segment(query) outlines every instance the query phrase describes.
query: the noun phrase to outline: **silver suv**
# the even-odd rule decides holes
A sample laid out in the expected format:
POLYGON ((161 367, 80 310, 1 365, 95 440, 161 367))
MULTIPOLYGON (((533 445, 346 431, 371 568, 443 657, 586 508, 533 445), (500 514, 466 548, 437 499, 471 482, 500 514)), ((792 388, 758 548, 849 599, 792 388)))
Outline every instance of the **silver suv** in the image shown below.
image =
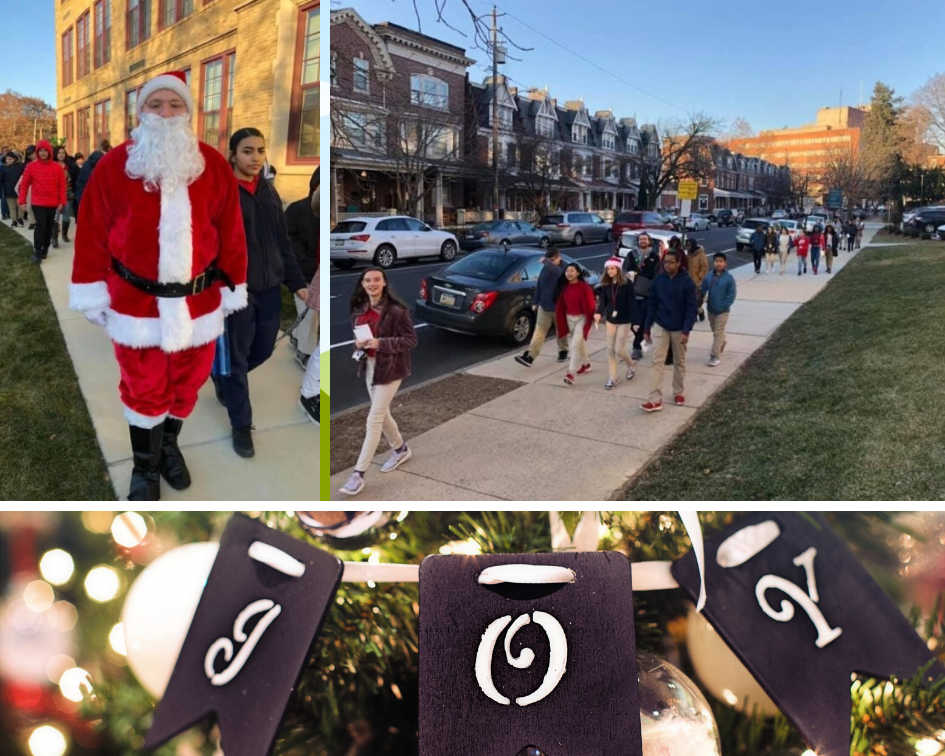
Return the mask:
POLYGON ((582 212, 560 212, 545 214, 539 221, 536 227, 547 233, 552 243, 556 244, 567 243, 579 246, 588 243, 601 241, 609 243, 613 240, 611 225, 598 215, 594 213, 582 212))
POLYGON ((771 219, 765 218, 749 218, 742 221, 736 232, 736 249, 741 252, 745 247, 750 245, 751 236, 756 229, 760 227, 762 231, 766 231, 768 227, 772 223, 771 219))

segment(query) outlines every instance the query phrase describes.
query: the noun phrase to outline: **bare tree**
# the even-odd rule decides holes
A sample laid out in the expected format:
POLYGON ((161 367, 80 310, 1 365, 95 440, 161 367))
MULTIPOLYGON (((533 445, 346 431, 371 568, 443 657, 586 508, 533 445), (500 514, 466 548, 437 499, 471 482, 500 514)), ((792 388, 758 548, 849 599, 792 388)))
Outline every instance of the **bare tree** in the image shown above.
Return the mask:
POLYGON ((531 210, 538 214, 543 214, 561 204, 562 194, 566 192, 569 184, 568 179, 574 178, 573 162, 569 157, 567 148, 562 148, 553 138, 536 135, 520 136, 518 140, 521 157, 521 166, 516 177, 515 185, 522 191, 523 197, 531 210))
POLYGON ((755 132, 745 118, 739 116, 733 120, 729 128, 719 134, 718 140, 724 144, 726 144, 733 139, 744 138, 749 138, 755 136, 755 132))
POLYGON ((41 138, 52 139, 56 138, 56 112, 54 107, 37 97, 30 97, 8 89, 0 95, 0 145, 13 147, 21 150, 41 138))
POLYGON ((908 165, 917 165, 924 166, 930 157, 936 153, 936 147, 928 143, 928 139, 932 122, 931 115, 926 108, 913 105, 905 108, 899 116, 898 125, 902 141, 902 159, 908 165))
POLYGON ((918 90, 914 93, 911 99, 914 106, 922 110, 927 121, 926 139, 937 147, 941 152, 945 153, 945 73, 940 73, 933 76, 918 90))
POLYGON ((875 183, 871 180, 869 168, 861 157, 859 151, 849 149, 839 148, 832 153, 819 178, 821 184, 828 189, 841 189, 845 202, 851 205, 859 204, 865 199, 873 195, 875 188, 875 183))

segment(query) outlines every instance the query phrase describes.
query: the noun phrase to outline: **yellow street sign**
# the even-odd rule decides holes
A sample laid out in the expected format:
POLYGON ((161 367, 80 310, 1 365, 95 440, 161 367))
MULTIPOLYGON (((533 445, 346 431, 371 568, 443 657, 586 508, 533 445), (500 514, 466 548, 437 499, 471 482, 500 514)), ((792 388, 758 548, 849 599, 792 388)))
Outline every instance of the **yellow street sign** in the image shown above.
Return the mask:
POLYGON ((698 193, 698 182, 694 180, 682 180, 678 182, 678 189, 677 198, 681 200, 693 200, 697 199, 698 193))

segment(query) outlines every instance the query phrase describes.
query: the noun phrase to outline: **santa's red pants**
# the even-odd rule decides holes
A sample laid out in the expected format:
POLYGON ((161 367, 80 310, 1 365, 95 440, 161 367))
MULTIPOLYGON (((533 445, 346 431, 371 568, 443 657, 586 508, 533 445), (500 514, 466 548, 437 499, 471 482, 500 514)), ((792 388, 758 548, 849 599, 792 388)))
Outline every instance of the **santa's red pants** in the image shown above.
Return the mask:
POLYGON ((143 427, 154 427, 168 415, 184 420, 191 414, 196 403, 199 390, 209 377, 215 353, 215 341, 206 345, 173 353, 167 353, 156 347, 139 349, 113 344, 121 375, 119 389, 122 403, 126 406, 126 416, 131 424, 143 427))

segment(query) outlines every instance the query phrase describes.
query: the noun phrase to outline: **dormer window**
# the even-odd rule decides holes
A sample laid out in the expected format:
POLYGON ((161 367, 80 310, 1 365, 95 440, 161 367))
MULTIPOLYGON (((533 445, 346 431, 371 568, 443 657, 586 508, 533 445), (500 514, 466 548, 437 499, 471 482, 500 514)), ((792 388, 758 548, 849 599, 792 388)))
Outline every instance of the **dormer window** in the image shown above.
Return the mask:
POLYGON ((602 145, 604 149, 615 150, 615 139, 614 135, 605 133, 602 137, 602 145))
POLYGON ((572 128, 572 143, 587 144, 588 142, 588 128, 577 124, 574 124, 572 128))
POLYGON ((539 114, 536 118, 536 131, 539 136, 549 138, 553 137, 554 133, 554 119, 545 115, 539 114))

